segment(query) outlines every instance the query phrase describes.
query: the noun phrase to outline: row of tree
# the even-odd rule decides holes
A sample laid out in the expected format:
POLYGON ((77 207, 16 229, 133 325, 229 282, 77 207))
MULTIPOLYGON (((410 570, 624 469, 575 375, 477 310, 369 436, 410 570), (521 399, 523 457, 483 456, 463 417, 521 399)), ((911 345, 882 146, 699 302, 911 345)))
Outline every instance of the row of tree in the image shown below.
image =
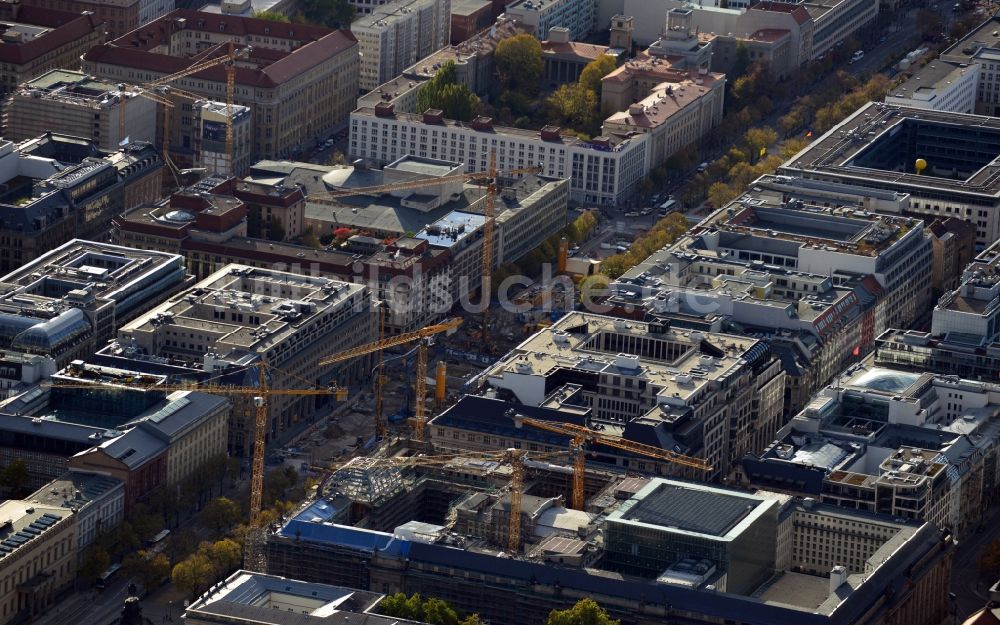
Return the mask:
POLYGON ((686 217, 681 213, 675 212, 656 222, 652 227, 633 242, 627 252, 610 256, 601 262, 601 273, 612 279, 616 278, 647 258, 651 254, 673 243, 688 230, 689 225, 686 217))
MULTIPOLYGON (((462 615, 446 602, 435 598, 423 598, 418 593, 408 597, 403 593, 398 593, 384 598, 378 606, 379 613, 387 616, 423 622, 433 625, 480 625, 482 621, 477 614, 462 615)), ((610 617, 606 611, 591 598, 580 599, 574 606, 565 610, 552 610, 547 619, 545 625, 619 625, 619 621, 610 617)))
POLYGON ((777 119, 776 129, 768 125, 756 125, 756 120, 773 111, 774 103, 763 94, 769 90, 775 94, 785 90, 768 87, 774 82, 768 80, 763 64, 758 63, 750 67, 746 73, 734 82, 734 103, 766 100, 763 110, 748 105, 726 115, 717 134, 728 136, 741 136, 741 140, 721 157, 710 163, 706 171, 699 174, 678 195, 681 202, 693 206, 707 198, 716 208, 736 197, 757 177, 774 172, 782 163, 807 145, 811 137, 827 131, 869 100, 881 100, 893 84, 883 74, 876 74, 864 82, 842 71, 831 72, 816 82, 811 92, 794 98, 788 112, 777 119))
POLYGON ((175 587, 194 599, 216 582, 221 581, 240 566, 242 562, 242 545, 234 540, 225 538, 215 542, 205 541, 200 543, 196 551, 173 566, 170 576, 175 587))
POLYGON ((492 282, 494 289, 499 288, 503 281, 510 276, 538 276, 544 263, 554 263, 557 257, 561 238, 566 237, 570 244, 575 245, 583 242, 596 227, 599 222, 595 211, 585 211, 559 232, 549 237, 538 246, 526 254, 515 263, 510 263, 498 268, 494 274, 492 282))

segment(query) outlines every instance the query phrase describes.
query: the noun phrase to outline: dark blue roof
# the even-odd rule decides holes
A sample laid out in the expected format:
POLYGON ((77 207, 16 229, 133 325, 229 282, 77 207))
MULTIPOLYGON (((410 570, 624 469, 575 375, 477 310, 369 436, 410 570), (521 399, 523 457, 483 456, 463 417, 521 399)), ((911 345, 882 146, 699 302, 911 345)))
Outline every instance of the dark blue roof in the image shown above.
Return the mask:
POLYGON ((758 625, 850 625, 871 609, 885 593, 893 594, 903 592, 908 579, 921 575, 919 566, 934 566, 938 559, 932 557, 921 563, 927 554, 941 544, 942 535, 930 525, 924 524, 911 539, 897 549, 892 559, 867 576, 866 581, 840 604, 831 616, 812 613, 792 607, 766 603, 756 598, 632 579, 623 579, 591 573, 586 570, 494 556, 441 545, 407 541, 385 533, 345 526, 304 521, 308 508, 280 532, 284 537, 294 537, 297 529, 300 533, 297 539, 328 543, 371 553, 377 550, 381 554, 414 564, 438 566, 502 577, 516 584, 556 586, 596 598, 600 603, 601 597, 616 597, 631 601, 667 604, 674 610, 688 611, 720 619, 758 625))
POLYGON ((493 434, 512 436, 522 439, 535 441, 554 446, 567 446, 571 438, 530 427, 516 428, 513 417, 508 414, 509 410, 514 409, 523 416, 540 420, 581 425, 586 425, 586 417, 576 413, 541 407, 525 405, 515 405, 505 401, 477 396, 467 395, 450 408, 432 420, 434 424, 493 434))

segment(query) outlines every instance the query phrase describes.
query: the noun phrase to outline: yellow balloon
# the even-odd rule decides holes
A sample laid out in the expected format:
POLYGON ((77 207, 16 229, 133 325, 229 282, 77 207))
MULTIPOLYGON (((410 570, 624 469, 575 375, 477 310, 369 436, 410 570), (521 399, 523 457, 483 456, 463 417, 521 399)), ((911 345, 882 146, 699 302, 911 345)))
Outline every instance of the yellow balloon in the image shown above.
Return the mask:
POLYGON ((915 167, 918 174, 922 172, 927 167, 927 163, 925 159, 919 158, 915 162, 915 167))

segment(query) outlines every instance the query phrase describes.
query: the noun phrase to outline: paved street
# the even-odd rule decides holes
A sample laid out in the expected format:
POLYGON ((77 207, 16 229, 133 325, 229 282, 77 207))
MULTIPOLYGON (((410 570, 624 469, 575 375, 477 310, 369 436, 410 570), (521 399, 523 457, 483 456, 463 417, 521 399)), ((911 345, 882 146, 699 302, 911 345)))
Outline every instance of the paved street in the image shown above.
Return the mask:
POLYGON ((75 593, 67 597, 59 603, 43 616, 34 620, 31 625, 67 625, 71 623, 85 622, 89 625, 106 625, 116 622, 126 597, 128 580, 122 576, 101 593, 90 591, 82 593, 75 593), (81 615, 86 615, 86 619, 81 619, 81 615))
POLYGON ((1000 539, 1000 510, 995 505, 983 523, 984 531, 980 533, 974 533, 960 540, 954 556, 951 587, 955 597, 955 608, 960 620, 983 606, 987 600, 987 590, 990 584, 979 583, 979 558, 984 547, 994 541, 1000 539))

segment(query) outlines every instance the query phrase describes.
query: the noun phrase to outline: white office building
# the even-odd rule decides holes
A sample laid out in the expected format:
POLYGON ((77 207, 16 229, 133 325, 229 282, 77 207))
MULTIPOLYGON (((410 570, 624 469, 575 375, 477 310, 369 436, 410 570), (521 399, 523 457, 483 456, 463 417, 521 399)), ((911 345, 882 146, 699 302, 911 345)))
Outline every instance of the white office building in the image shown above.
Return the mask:
POLYGON ((506 6, 505 15, 534 28, 535 35, 540 40, 548 39, 549 29, 553 27, 564 27, 570 30, 570 40, 582 39, 596 27, 597 7, 597 0, 517 0, 506 6))
POLYGON ((977 86, 980 76, 980 65, 935 60, 914 73, 908 80, 892 90, 885 98, 885 103, 914 108, 962 113, 975 113, 977 86))
POLYGON ((541 165, 543 175, 570 179, 570 200, 593 205, 615 205, 624 202, 634 191, 648 171, 647 135, 639 133, 615 134, 586 141, 573 137, 561 135, 555 126, 535 131, 493 125, 490 119, 481 117, 467 124, 444 119, 439 111, 427 111, 420 115, 395 112, 392 104, 380 104, 373 107, 362 107, 351 113, 350 134, 350 153, 352 158, 362 158, 382 166, 406 155, 465 163, 467 172, 488 170, 491 152, 496 154, 496 166, 501 171, 541 165))
POLYGON ((361 54, 360 65, 359 88, 364 92, 373 90, 401 73, 419 60, 448 45, 450 38, 451 0, 397 0, 374 8, 371 12, 356 19, 351 26, 351 31, 358 40, 361 54))

